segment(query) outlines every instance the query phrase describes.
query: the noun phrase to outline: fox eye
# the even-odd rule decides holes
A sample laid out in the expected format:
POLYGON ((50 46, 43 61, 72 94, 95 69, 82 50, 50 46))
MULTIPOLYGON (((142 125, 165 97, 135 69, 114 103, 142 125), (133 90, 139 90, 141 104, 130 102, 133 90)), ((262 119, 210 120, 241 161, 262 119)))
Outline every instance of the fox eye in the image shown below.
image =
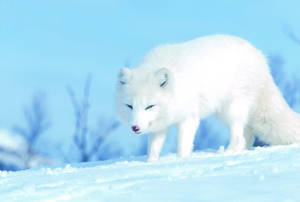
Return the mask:
POLYGON ((148 110, 154 107, 156 105, 150 105, 146 107, 145 110, 148 110))
POLYGON ((125 104, 126 106, 132 110, 133 108, 133 106, 128 104, 125 104))

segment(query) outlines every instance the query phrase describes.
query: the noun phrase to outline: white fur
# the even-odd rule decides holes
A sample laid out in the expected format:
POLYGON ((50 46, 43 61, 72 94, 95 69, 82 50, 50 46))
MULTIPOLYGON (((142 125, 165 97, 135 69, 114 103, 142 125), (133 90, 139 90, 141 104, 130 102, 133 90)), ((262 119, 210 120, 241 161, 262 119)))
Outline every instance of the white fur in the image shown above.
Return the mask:
POLYGON ((271 144, 288 144, 300 142, 300 118, 298 114, 292 111, 283 98, 271 77, 266 59, 263 54, 246 41, 237 37, 224 35, 213 35, 178 44, 160 46, 152 50, 137 68, 130 70, 126 68, 122 69, 120 73, 116 96, 116 103, 117 111, 121 118, 131 126, 138 125, 141 133, 150 133, 148 155, 148 161, 156 161, 162 148, 166 132, 171 125, 176 125, 178 129, 178 156, 185 157, 192 152, 194 136, 200 120, 211 114, 215 114, 228 125, 230 132, 230 142, 227 150, 234 151, 241 151, 252 146, 255 134, 262 140, 271 144), (144 110, 148 105, 156 105, 150 109, 144 110), (132 105, 133 109, 128 108, 125 104, 132 105), (164 85, 160 86, 164 81, 168 81, 164 85))

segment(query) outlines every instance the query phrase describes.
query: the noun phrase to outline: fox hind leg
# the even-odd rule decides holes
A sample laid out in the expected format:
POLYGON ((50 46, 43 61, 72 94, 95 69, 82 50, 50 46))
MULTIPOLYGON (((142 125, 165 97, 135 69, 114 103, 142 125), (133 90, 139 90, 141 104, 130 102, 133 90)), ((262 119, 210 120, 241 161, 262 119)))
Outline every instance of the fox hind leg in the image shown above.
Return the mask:
POLYGON ((247 101, 243 100, 239 100, 232 102, 227 112, 227 122, 229 126, 230 130, 230 137, 229 144, 227 150, 230 151, 236 152, 241 151, 247 149, 252 145, 254 140, 254 136, 252 131, 248 126, 247 128, 248 123, 249 109, 249 104, 247 101))
POLYGON ((244 130, 244 135, 246 142, 246 149, 250 149, 252 147, 255 140, 255 138, 253 130, 248 126, 246 126, 244 130))

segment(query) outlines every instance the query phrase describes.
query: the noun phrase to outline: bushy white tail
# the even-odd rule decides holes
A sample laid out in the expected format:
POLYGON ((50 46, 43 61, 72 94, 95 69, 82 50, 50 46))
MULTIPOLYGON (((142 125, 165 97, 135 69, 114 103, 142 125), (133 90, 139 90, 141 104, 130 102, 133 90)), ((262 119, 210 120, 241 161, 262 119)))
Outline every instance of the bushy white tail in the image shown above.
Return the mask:
POLYGON ((261 93, 254 116, 252 121, 253 125, 253 129, 260 139, 270 144, 274 145, 285 144, 300 143, 300 115, 292 110, 284 99, 279 90, 277 86, 273 82, 269 82, 269 84, 261 93))

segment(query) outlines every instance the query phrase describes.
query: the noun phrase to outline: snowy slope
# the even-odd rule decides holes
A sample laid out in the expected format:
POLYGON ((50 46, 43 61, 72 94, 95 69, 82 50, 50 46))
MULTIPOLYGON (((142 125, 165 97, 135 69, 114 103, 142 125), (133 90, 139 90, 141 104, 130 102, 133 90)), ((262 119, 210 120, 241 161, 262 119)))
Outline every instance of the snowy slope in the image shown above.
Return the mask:
POLYGON ((144 163, 145 157, 131 159, 72 165, 55 168, 42 168, 16 172, 0 172, 0 201, 23 201, 82 201, 86 202, 93 201, 122 201, 126 202, 135 201, 189 201, 243 201, 256 202, 281 201, 285 202, 300 201, 300 145, 282 146, 264 148, 260 148, 238 154, 226 154, 221 151, 215 152, 199 152, 186 159, 177 159, 174 154, 162 157, 158 163, 144 163))

